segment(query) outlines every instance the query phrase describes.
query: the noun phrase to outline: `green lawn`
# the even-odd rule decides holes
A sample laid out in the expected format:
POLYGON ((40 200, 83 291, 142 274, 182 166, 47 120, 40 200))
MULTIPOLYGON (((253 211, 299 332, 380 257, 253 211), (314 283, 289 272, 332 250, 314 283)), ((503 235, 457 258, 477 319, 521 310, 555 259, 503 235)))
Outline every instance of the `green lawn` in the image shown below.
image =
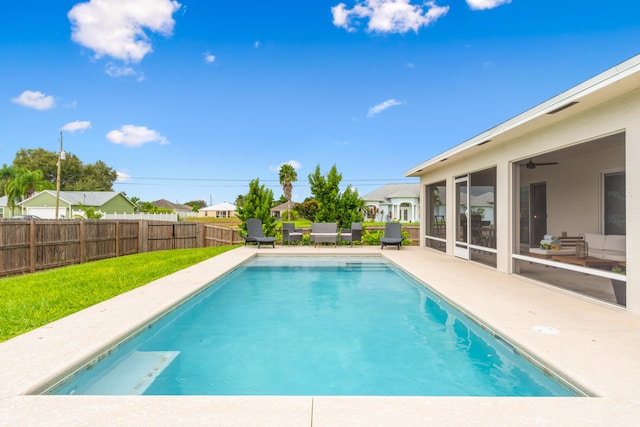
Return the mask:
POLYGON ((207 259, 234 248, 234 246, 152 252, 120 257, 55 269, 32 274, 0 279, 0 342, 4 341, 100 302, 207 259))

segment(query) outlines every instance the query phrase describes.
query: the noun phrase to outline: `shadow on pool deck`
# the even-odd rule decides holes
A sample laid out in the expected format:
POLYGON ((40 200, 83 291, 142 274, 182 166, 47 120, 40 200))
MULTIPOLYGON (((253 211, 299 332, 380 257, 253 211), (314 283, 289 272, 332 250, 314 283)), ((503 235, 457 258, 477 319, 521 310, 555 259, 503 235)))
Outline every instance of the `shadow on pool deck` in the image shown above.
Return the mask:
POLYGON ((5 367, 0 374, 0 425, 230 425, 325 426, 383 425, 421 426, 426 425, 636 425, 640 415, 637 387, 640 381, 640 317, 615 306, 519 277, 500 273, 488 267, 446 256, 428 249, 412 247, 381 251, 379 247, 265 248, 241 247, 63 319, 0 344, 0 364, 5 367), (37 396, 25 395, 60 377, 139 326, 255 254, 262 256, 301 254, 341 255, 346 254, 381 254, 429 286, 436 292, 530 354, 537 360, 563 375, 597 398, 394 397, 164 396, 37 396), (547 327, 557 330, 557 334, 540 333, 547 327))

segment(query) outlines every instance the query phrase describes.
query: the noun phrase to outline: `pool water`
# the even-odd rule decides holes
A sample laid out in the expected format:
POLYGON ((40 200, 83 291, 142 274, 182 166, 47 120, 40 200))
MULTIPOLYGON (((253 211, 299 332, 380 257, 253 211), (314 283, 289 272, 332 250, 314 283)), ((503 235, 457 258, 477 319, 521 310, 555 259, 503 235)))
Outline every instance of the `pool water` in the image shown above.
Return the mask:
POLYGON ((576 396, 575 392, 538 368, 517 353, 510 344, 494 337, 419 283, 379 257, 262 257, 257 257, 215 282, 204 291, 99 360, 82 369, 49 393, 55 394, 233 395, 347 395, 488 396, 576 396))

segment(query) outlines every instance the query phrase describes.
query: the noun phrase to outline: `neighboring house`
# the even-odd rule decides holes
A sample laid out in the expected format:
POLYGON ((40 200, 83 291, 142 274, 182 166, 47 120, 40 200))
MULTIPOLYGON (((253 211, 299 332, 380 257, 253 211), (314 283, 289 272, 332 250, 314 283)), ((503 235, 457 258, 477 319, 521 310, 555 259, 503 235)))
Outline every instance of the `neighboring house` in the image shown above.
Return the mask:
POLYGON ((150 203, 159 208, 169 209, 176 213, 180 217, 184 217, 189 216, 193 213, 193 209, 191 206, 169 202, 168 200, 164 199, 154 201, 150 203))
MULTIPOLYGON (((81 206, 90 207, 96 211, 104 214, 115 213, 133 213, 135 209, 135 204, 131 201, 121 192, 61 191, 59 197, 58 217, 70 219, 85 216, 81 206)), ((57 192, 54 190, 46 190, 35 194, 31 197, 19 203, 20 210, 20 214, 24 214, 35 215, 44 219, 55 219, 57 192)))
POLYGON ((640 313, 640 267, 626 267, 640 258, 640 199, 633 196, 640 191, 640 168, 635 167, 640 154, 640 55, 638 55, 420 164, 405 172, 405 176, 420 178, 421 216, 420 245, 440 250, 449 255, 486 264, 508 274, 525 274, 533 268, 566 274, 586 275, 603 283, 626 282, 626 307, 630 312, 640 313), (622 255, 622 261, 596 266, 603 249, 590 243, 590 258, 566 257, 549 254, 537 255, 541 240, 548 236, 599 236, 598 246, 612 240, 624 243, 613 249, 622 255), (626 275, 618 273, 618 269, 626 269, 626 275))
POLYGON ((12 216, 11 209, 7 206, 8 200, 7 196, 4 196, 0 197, 0 219, 5 218, 9 218, 12 216))
POLYGON ((285 212, 289 210, 293 210, 296 203, 292 201, 289 205, 289 202, 285 202, 276 206, 272 208, 271 207, 270 213, 272 217, 277 218, 281 218, 283 217, 285 212))
POLYGON ((401 184, 388 184, 361 197, 368 209, 374 208, 377 212, 376 216, 373 220, 377 222, 393 221, 408 222, 419 222, 420 216, 419 200, 420 194, 419 195, 420 184, 416 183, 405 183, 401 184))
POLYGON ((236 206, 230 203, 226 202, 221 202, 208 207, 200 208, 199 213, 199 217, 227 218, 235 217, 237 213, 236 206))

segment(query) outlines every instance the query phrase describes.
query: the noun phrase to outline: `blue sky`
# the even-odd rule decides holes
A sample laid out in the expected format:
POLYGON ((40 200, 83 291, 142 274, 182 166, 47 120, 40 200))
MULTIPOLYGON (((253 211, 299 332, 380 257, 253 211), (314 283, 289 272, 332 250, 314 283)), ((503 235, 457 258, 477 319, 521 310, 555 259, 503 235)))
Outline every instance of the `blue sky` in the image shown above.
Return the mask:
POLYGON ((335 164, 343 176, 343 189, 350 183, 363 195, 388 182, 417 182, 402 175, 406 170, 639 53, 640 31, 640 3, 626 0, 595 1, 519 0, 335 0, 331 1, 105 0, 78 1, 23 0, 6 4, 0 18, 0 163, 10 164, 19 148, 42 148, 57 152, 62 129, 65 150, 78 156, 85 164, 101 160, 120 173, 114 189, 145 200, 233 202, 238 194, 246 194, 250 180, 257 178, 279 197, 278 168, 289 161, 297 169, 298 179, 293 188, 294 200, 301 201, 310 194, 307 176, 319 165, 324 175, 335 164))

